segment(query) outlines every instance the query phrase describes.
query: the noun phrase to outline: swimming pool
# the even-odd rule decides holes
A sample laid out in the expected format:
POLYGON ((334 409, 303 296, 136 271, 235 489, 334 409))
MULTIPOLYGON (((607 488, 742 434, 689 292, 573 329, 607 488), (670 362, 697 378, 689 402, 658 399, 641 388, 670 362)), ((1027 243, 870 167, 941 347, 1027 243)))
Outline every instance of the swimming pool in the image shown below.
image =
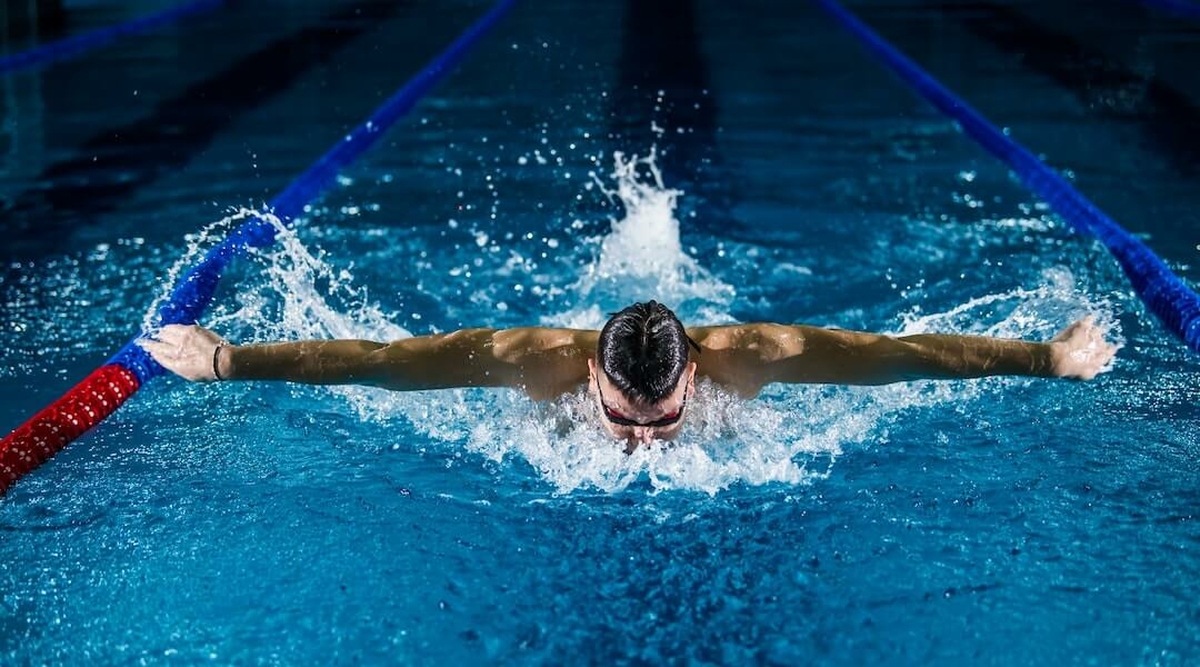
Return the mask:
MULTIPOLYGON (((282 244, 235 264, 205 322, 236 341, 344 335, 388 337, 474 325, 599 324, 607 313, 636 299, 661 298, 691 323, 765 319, 892 331, 947 330, 1045 338, 1082 312, 1097 312, 1124 344, 1114 370, 1091 384, 1003 379, 869 388, 774 387, 748 404, 701 386, 698 415, 676 446, 626 457, 603 441, 581 397, 542 407, 505 392, 406 394, 266 385, 194 386, 163 377, 0 499, 0 654, 5 662, 695 662, 1192 663, 1198 654, 1197 381, 1194 357, 1147 314, 1102 246, 1075 235, 942 117, 896 82, 813 6, 770 3, 570 3, 519 4, 462 66, 353 167, 282 244)), ((0 181, 10 236, 4 251, 0 424, 16 426, 135 335, 177 264, 236 222, 221 222, 269 199, 488 6, 463 0, 431 8, 383 0, 367 3, 243 3, 40 72, 3 78, 10 137, 0 181)), ((1054 165, 1070 170, 1075 184, 1197 285, 1194 126, 1200 92, 1180 64, 1197 51, 1197 28, 1131 3, 1092 4, 1082 20, 1066 6, 976 4, 969 9, 880 2, 852 5, 871 24, 1054 165)))

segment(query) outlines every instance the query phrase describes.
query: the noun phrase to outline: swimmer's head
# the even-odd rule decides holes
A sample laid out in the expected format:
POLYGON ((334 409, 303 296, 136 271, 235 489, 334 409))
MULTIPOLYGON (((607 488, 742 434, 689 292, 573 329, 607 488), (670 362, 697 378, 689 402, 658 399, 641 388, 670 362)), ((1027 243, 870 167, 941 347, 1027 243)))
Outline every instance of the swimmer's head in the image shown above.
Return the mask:
POLYGON ((603 410, 606 429, 615 436, 633 443, 670 438, 678 431, 687 399, 691 395, 695 364, 689 361, 689 345, 695 347, 678 318, 670 309, 654 301, 632 304, 612 317, 599 334, 596 358, 590 365, 595 392, 603 410))
POLYGON ((612 316, 599 335, 596 358, 598 364, 612 384, 628 398, 636 402, 649 405, 660 402, 674 392, 689 363, 689 344, 693 345, 676 315, 664 305, 652 300, 644 303, 635 303, 612 316))

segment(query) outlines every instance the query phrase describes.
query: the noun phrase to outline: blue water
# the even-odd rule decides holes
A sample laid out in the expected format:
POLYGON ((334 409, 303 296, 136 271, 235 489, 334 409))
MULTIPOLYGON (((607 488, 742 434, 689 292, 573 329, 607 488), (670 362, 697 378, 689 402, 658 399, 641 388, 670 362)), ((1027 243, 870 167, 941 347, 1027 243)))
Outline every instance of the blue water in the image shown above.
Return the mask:
MULTIPOLYGON (((776 386, 743 404, 704 384, 679 443, 626 457, 603 438, 582 395, 539 406, 507 390, 407 394, 266 384, 193 385, 163 377, 0 499, 0 663, 17 663, 764 663, 1193 664, 1200 656, 1197 361, 1142 308, 1103 246, 1075 235, 948 122, 880 69, 828 19, 806 3, 522 3, 461 67, 368 153, 277 247, 236 263, 204 322, 237 342, 320 336, 396 337, 475 325, 600 325, 607 313, 637 299, 661 298, 691 323, 768 320, 890 331, 955 331, 1046 339, 1077 316, 1093 312, 1122 346, 1113 370, 1090 383, 1010 379, 857 388, 776 386)), ((12 429, 106 359, 139 328, 177 271, 339 139, 488 5, 465 1, 426 6, 376 3, 243 3, 46 70, 4 77, 0 189, 7 240, 0 252, 0 429, 12 429)), ((1200 235, 1194 139, 1200 92, 1188 66, 1200 48, 1200 27, 1129 2, 947 6, 874 2, 851 5, 885 35, 1055 167, 1197 286, 1200 235)), ((131 8, 90 3, 71 31, 135 15, 131 8)))

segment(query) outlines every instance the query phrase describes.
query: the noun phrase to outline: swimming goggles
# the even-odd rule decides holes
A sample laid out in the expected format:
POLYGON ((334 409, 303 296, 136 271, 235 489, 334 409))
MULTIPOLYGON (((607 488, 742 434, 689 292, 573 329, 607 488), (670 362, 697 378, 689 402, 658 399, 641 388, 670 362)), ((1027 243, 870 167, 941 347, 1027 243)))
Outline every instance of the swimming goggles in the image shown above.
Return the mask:
POLYGON ((639 422, 628 418, 613 409, 605 402, 598 378, 596 376, 596 384, 601 406, 605 417, 613 424, 630 427, 646 427, 659 428, 673 425, 681 419, 683 412, 686 407, 688 397, 686 393, 678 409, 672 413, 648 422, 639 422))

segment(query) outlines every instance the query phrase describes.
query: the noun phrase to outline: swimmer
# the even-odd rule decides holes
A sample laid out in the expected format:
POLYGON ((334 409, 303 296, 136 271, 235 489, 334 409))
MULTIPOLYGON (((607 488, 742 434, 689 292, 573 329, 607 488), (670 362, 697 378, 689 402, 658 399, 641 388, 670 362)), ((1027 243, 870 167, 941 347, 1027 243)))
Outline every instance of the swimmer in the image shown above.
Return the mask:
POLYGON ((675 438, 685 420, 696 377, 705 378, 746 398, 754 397, 770 383, 820 383, 874 385, 923 379, 957 379, 1007 375, 1089 380, 1108 368, 1116 351, 1090 316, 1075 322, 1047 342, 947 334, 920 334, 901 337, 811 326, 757 323, 685 328, 673 312, 658 302, 633 303, 610 318, 601 331, 531 327, 503 329, 475 328, 384 343, 361 340, 321 340, 234 345, 202 326, 169 325, 139 343, 166 369, 190 381, 272 380, 316 384, 356 384, 408 391, 469 387, 508 387, 521 389, 536 401, 550 399, 587 385, 609 434, 625 443, 627 453, 656 440, 675 438))

